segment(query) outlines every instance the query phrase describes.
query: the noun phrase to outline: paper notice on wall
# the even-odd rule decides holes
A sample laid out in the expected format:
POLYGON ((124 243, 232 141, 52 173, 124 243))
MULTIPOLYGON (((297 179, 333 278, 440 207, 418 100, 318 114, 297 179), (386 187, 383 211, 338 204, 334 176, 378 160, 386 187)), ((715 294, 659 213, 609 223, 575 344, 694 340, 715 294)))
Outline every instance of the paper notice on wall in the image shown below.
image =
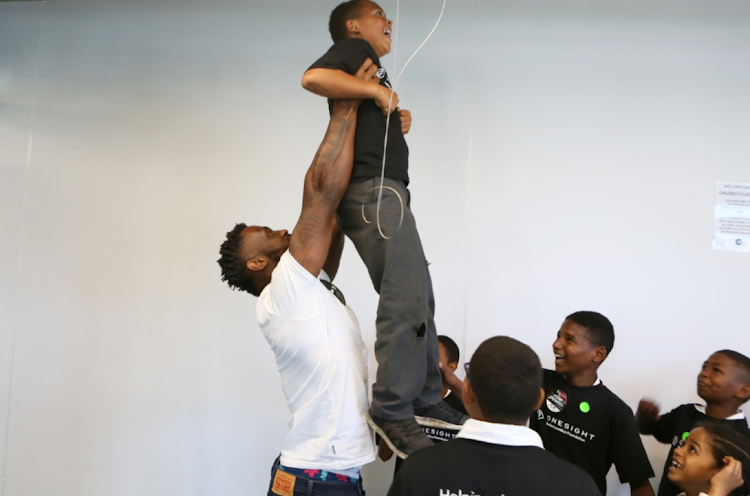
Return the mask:
POLYGON ((713 248, 719 250, 750 252, 750 184, 720 182, 716 182, 716 188, 714 214, 714 235, 713 248))

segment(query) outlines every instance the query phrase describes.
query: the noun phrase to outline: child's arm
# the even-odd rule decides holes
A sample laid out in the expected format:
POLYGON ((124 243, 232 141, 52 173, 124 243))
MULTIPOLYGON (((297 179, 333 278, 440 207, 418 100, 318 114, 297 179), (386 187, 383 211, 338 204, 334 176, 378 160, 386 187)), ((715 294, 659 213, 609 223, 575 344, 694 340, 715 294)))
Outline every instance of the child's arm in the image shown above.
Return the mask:
POLYGON ((654 496, 655 494, 651 485, 648 479, 636 482, 630 482, 631 496, 654 496))
POLYGON ((742 475, 742 463, 731 457, 724 457, 725 466, 710 480, 710 485, 709 496, 727 496, 735 489, 741 486, 744 482, 742 475))
POLYGON ((639 433, 644 435, 651 434, 651 428, 653 423, 659 420, 660 416, 659 415, 660 407, 654 402, 644 397, 639 403, 635 417, 636 423, 639 433))
MULTIPOLYGON (((303 76, 302 81, 303 88, 318 95, 333 99, 372 99, 384 112, 390 107, 393 112, 399 104, 398 95, 394 92, 391 100, 391 90, 379 84, 379 79, 375 76, 369 80, 364 80, 337 69, 313 68, 307 70, 303 76)), ((368 58, 363 64, 360 71, 372 65, 372 60, 368 58)))
POLYGON ((462 391, 463 383, 446 365, 439 361, 439 368, 442 376, 443 386, 450 390, 459 400, 463 403, 462 391))

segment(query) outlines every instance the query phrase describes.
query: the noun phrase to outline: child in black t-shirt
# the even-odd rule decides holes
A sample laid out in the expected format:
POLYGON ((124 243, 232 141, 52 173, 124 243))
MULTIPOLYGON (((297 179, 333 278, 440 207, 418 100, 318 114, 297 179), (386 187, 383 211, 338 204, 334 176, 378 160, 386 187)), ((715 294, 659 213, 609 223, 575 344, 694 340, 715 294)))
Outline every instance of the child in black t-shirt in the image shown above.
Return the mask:
POLYGON ((546 398, 536 415, 532 415, 530 426, 539 433, 547 450, 587 471, 593 478, 602 494, 606 494, 606 474, 614 463, 621 482, 630 484, 631 495, 654 496, 649 480, 654 474, 636 428, 632 410, 599 380, 597 371, 612 349, 614 342, 614 330, 609 320, 599 313, 584 311, 571 314, 564 321, 553 344, 556 371, 544 370, 543 385, 546 398))
POLYGON ((697 393, 706 403, 705 407, 697 404, 684 404, 663 415, 659 415, 659 406, 648 398, 640 401, 636 415, 636 422, 641 433, 653 435, 659 442, 671 444, 670 452, 666 459, 664 471, 658 492, 658 496, 674 496, 682 492, 668 477, 675 449, 682 445, 690 432, 700 420, 711 418, 732 428, 750 436, 747 420, 739 407, 750 399, 750 358, 733 350, 722 350, 714 353, 704 362, 697 378, 697 393))
POLYGON ((583 470, 545 450, 539 435, 527 427, 529 417, 544 399, 541 391, 542 371, 539 358, 530 347, 510 337, 499 336, 488 339, 481 344, 471 358, 462 387, 464 403, 472 418, 464 424, 456 438, 418 452, 406 459, 395 477, 387 496, 485 495, 542 496, 594 496, 600 493, 592 478, 583 470))
POLYGON ((376 3, 366 0, 354 0, 338 5, 331 14, 329 28, 334 45, 306 71, 301 84, 305 89, 329 99, 329 107, 334 99, 362 99, 357 115, 352 176, 349 186, 337 210, 338 225, 353 243, 366 266, 374 288, 380 296, 376 324, 375 358, 379 364, 367 421, 399 457, 404 458, 415 450, 432 445, 432 441, 422 432, 420 425, 437 429, 456 428, 468 418, 443 402, 441 396, 442 382, 438 364, 437 334, 434 323, 434 301, 430 275, 415 220, 410 208, 411 194, 408 189, 408 149, 404 136, 410 129, 411 117, 409 112, 398 108, 398 95, 392 92, 388 77, 379 60, 390 51, 392 23, 376 3), (370 62, 379 68, 371 81, 360 80, 351 75, 370 62), (383 165, 387 120, 388 127, 384 169, 383 165))
POLYGON ((690 432, 685 443, 676 448, 670 461, 667 478, 682 490, 679 496, 745 496, 750 494, 750 438, 733 428, 725 422, 713 419, 701 420, 690 432))

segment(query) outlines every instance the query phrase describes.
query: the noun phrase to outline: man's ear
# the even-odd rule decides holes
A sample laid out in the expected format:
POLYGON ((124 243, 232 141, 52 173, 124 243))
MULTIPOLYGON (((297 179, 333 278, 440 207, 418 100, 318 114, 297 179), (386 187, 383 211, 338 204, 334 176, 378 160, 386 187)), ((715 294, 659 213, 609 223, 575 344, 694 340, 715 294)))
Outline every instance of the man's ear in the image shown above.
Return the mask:
POLYGON ((540 388, 540 392, 538 400, 534 409, 535 410, 536 410, 540 409, 545 399, 546 393, 545 395, 545 390, 542 388, 540 388))
POLYGON ((605 346, 599 346, 595 348, 594 352, 593 361, 599 363, 603 362, 606 359, 607 355, 607 351, 605 346))
POLYGON ((262 256, 259 256, 247 261, 246 265, 249 270, 255 271, 262 270, 266 267, 268 262, 266 258, 262 256))

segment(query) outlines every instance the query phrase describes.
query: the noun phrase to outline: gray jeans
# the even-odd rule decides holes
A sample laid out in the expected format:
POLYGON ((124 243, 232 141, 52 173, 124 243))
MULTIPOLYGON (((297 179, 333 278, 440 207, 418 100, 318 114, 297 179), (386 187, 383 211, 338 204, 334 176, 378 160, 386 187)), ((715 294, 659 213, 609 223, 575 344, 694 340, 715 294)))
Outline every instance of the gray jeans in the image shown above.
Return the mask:
POLYGON ((413 409, 428 406, 439 402, 442 383, 438 365, 439 356, 436 330, 434 322, 434 301, 431 280, 415 221, 410 209, 410 194, 403 182, 385 179, 380 211, 380 223, 383 233, 391 239, 384 239, 378 231, 376 212, 380 178, 353 178, 337 211, 337 220, 344 233, 350 238, 367 268, 374 288, 380 296, 377 314, 375 352, 378 367, 370 412, 378 417, 394 420, 406 419, 414 415, 413 409), (403 223, 397 231, 403 206, 403 223))

